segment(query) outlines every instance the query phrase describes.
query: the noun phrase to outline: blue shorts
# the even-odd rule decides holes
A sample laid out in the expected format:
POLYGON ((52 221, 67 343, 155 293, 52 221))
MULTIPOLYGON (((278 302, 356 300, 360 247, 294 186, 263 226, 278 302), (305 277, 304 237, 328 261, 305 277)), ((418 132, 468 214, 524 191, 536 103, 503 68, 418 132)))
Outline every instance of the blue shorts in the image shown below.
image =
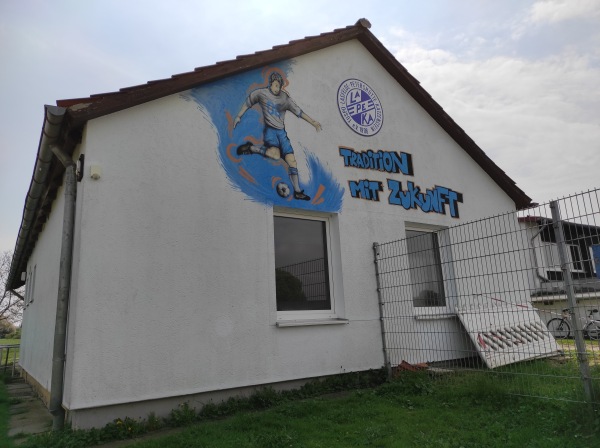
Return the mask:
POLYGON ((282 159, 289 154, 293 154, 294 152, 289 139, 285 130, 286 129, 277 129, 267 126, 265 126, 263 137, 264 137, 264 144, 265 148, 276 147, 280 149, 282 159))

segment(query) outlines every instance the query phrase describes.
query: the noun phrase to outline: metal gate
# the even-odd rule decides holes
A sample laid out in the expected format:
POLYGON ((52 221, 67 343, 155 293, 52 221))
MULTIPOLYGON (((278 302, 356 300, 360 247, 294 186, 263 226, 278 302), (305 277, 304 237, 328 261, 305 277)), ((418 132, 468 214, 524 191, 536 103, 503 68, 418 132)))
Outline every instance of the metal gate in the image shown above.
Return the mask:
POLYGON ((457 316, 468 334, 482 360, 489 369, 521 361, 560 354, 560 348, 535 310, 531 305, 514 304, 490 297, 488 302, 484 299, 469 304, 464 303, 456 307, 457 316))

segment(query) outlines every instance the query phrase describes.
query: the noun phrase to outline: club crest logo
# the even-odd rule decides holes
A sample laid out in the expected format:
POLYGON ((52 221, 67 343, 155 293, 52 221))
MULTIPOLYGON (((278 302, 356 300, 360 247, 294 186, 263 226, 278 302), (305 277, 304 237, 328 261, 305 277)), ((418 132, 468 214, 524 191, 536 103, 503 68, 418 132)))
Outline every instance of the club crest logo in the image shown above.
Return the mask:
POLYGON ((337 98, 338 108, 343 119, 348 126, 355 132, 364 136, 372 136, 378 133, 383 124, 383 111, 381 103, 375 92, 365 83, 357 79, 348 79, 342 83, 338 89, 337 98))

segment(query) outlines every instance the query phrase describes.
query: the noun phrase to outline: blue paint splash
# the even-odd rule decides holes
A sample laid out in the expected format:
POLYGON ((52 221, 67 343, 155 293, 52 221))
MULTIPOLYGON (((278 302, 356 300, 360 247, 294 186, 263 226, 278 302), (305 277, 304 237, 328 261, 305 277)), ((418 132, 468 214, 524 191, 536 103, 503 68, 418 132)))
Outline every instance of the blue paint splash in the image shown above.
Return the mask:
MULTIPOLYGON (((192 89, 188 96, 204 108, 217 132, 219 161, 225 172, 232 187, 242 192, 251 200, 268 205, 329 212, 340 212, 342 208, 344 190, 331 173, 320 161, 315 153, 301 145, 295 145, 294 151, 298 160, 299 151, 303 151, 308 167, 308 171, 299 165, 301 188, 311 197, 311 201, 302 201, 293 199, 293 190, 287 171, 287 165, 281 160, 277 161, 257 155, 237 156, 236 151, 237 147, 248 140, 262 145, 263 123, 262 113, 255 107, 248 110, 236 128, 232 130, 232 121, 245 101, 250 91, 266 85, 265 75, 274 69, 287 74, 291 70, 290 63, 283 63, 269 69, 255 70, 214 82, 192 89), (280 182, 285 182, 292 192, 289 197, 283 198, 276 193, 276 185, 280 182)), ((286 120, 300 119, 288 112, 286 120)), ((315 131, 307 122, 310 131, 315 131)), ((304 106, 309 109, 309 105, 304 106)))

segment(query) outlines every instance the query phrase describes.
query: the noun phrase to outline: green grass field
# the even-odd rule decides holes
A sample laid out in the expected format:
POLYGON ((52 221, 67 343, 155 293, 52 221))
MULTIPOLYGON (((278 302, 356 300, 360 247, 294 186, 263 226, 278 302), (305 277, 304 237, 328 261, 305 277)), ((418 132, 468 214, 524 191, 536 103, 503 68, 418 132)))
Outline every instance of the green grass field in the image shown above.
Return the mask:
MULTIPOLYGON (((552 400, 512 395, 508 392, 521 385, 521 377, 499 373, 464 372, 432 377, 425 373, 407 373, 395 380, 378 386, 301 399, 289 399, 269 389, 250 401, 234 401, 224 407, 217 405, 200 416, 185 406, 171 414, 171 426, 184 426, 175 433, 164 435, 159 431, 153 434, 141 427, 148 424, 128 419, 111 424, 102 430, 84 431, 70 431, 31 438, 22 446, 27 448, 89 447, 112 436, 116 438, 143 437, 123 446, 142 448, 197 447, 315 447, 398 447, 441 448, 546 447, 551 446, 577 448, 597 446, 600 435, 600 417, 587 405, 565 400, 552 400)), ((560 381, 549 382, 543 377, 534 377, 530 379, 541 391, 561 393, 564 386, 560 381)), ((573 366, 551 365, 545 372, 560 372, 573 366)), ((530 370, 538 372, 547 360, 531 363, 530 370)))
POLYGON ((351 392, 345 397, 315 399, 283 404, 264 412, 242 413, 228 420, 197 424, 176 435, 129 445, 137 448, 200 447, 353 447, 363 446, 386 447, 453 447, 472 448, 499 447, 545 447, 550 446, 591 447, 597 442, 598 418, 586 413, 572 403, 513 397, 505 392, 502 383, 505 379, 479 375, 460 375, 451 379, 433 381, 426 377, 417 375, 369 390, 351 392))
POLYGON ((7 437, 8 432, 8 428, 10 416, 9 411, 9 398, 5 386, 4 381, 4 377, 0 372, 0 448, 7 448, 12 447, 11 441, 7 437))
MULTIPOLYGON (((0 339, 0 346, 20 344, 20 339, 0 339)), ((7 354, 7 349, 1 350, 0 362, 0 366, 4 366, 7 362, 6 356, 7 354)), ((12 364, 14 357, 13 359, 15 349, 11 348, 9 353, 8 362, 10 364, 12 364)), ((19 359, 19 350, 17 347, 16 351, 17 355, 17 359, 19 359)))
POLYGON ((461 399, 436 388, 426 395, 410 393, 398 390, 398 385, 392 385, 373 391, 357 392, 343 398, 329 399, 316 399, 282 405, 265 412, 240 414, 226 421, 197 424, 176 435, 129 445, 140 448, 197 447, 349 447, 367 446, 388 447, 461 447, 465 448, 504 447, 541 447, 554 446, 587 447, 593 446, 591 429, 578 426, 575 417, 569 418, 569 408, 510 399, 496 395, 485 397, 470 395, 461 399))
MULTIPOLYGON (((596 340, 588 340, 585 339, 586 351, 590 365, 600 365, 600 341, 596 340)), ((558 339, 557 342, 558 344, 565 353, 567 355, 571 357, 576 357, 576 353, 577 351, 576 347, 575 340, 571 339, 558 339)))

